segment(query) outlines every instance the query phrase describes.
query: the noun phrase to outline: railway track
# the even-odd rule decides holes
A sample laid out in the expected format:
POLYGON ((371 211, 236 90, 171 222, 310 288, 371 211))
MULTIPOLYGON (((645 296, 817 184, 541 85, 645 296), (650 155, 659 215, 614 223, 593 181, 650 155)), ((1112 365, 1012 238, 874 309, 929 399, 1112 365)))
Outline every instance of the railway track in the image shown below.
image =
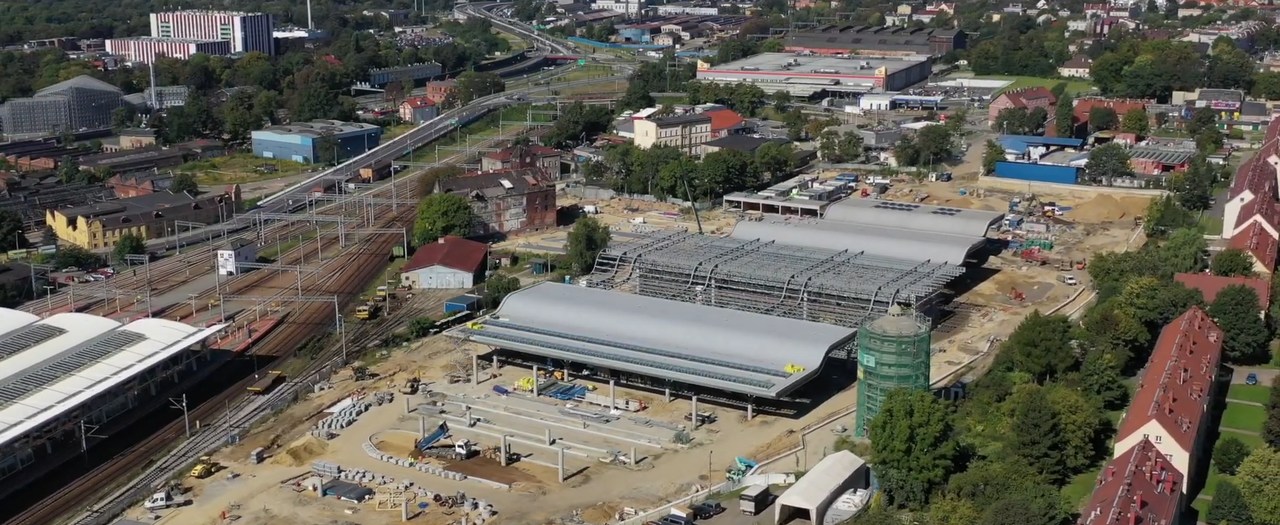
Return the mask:
MULTIPOLYGON (((8 521, 4 525, 47 525, 59 522, 68 512, 101 495, 140 470, 157 462, 155 458, 183 442, 185 431, 183 420, 174 421, 8 521)), ((390 250, 401 243, 400 235, 376 234, 353 243, 337 256, 320 263, 312 283, 303 282, 309 296, 339 296, 339 307, 344 308, 374 280, 380 277, 390 250)), ((249 353, 273 358, 268 368, 278 367, 296 356, 307 342, 332 325, 332 306, 328 303, 296 303, 295 307, 288 309, 286 321, 255 344, 249 353)), ((228 415, 252 407, 254 400, 243 395, 254 379, 248 376, 190 410, 189 417, 199 421, 214 421, 224 409, 228 415)), ((258 270, 226 283, 230 295, 240 295, 259 289, 273 290, 271 297, 283 298, 296 293, 296 278, 267 270, 258 270)), ((421 310, 425 315, 425 306, 400 312, 371 323, 358 323, 345 342, 357 349, 387 333, 405 327, 413 318, 409 316, 421 310)), ((147 488, 164 479, 156 479, 141 483, 123 496, 107 502, 104 506, 113 509, 90 513, 76 525, 106 523, 130 504, 147 495, 147 488)), ((311 378, 340 359, 346 345, 332 342, 318 352, 296 377, 311 378)), ((375 227, 411 223, 416 213, 413 206, 403 206, 393 212, 386 206, 375 214, 375 227)), ((415 177, 404 177, 396 182, 400 195, 417 195, 415 177), (407 188, 399 189, 402 180, 407 188)), ((286 253, 286 260, 304 256, 300 246, 286 253)), ((185 305, 177 304, 163 310, 166 314, 181 310, 185 305)), ((490 138, 485 145, 507 140, 509 135, 490 138)), ((320 240, 322 247, 339 241, 333 237, 320 240)), ((391 189, 388 185, 372 190, 375 195, 391 189)), ((196 299, 218 294, 213 290, 207 290, 196 299)), ((174 468, 181 468, 195 458, 186 458, 174 468)), ((444 161, 457 162, 461 154, 444 161)))

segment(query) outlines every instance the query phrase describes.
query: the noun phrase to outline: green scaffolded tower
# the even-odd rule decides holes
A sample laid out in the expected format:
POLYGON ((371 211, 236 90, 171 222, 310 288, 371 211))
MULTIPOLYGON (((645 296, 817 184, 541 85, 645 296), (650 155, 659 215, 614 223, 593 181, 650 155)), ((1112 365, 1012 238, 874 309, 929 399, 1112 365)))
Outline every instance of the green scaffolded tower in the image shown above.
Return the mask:
POLYGON ((855 420, 855 437, 867 438, 869 424, 878 412, 883 401, 890 391, 901 388, 928 390, 930 381, 930 324, 910 309, 894 305, 886 315, 859 328, 857 339, 858 355, 858 375, 857 410, 855 420))

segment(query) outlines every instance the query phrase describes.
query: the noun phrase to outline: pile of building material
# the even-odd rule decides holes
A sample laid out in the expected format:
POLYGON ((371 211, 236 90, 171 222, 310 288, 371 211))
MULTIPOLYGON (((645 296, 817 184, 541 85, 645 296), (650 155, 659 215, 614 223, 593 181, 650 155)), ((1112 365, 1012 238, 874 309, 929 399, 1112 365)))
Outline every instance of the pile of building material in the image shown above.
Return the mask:
POLYGON ((395 479, 391 477, 374 473, 365 469, 355 468, 347 468, 335 463, 323 461, 317 461, 312 463, 312 471, 318 475, 325 477, 335 478, 346 481, 366 484, 387 485, 395 483, 395 479))
POLYGON ((393 455, 384 453, 377 449, 375 445, 367 441, 361 445, 365 452, 371 457, 378 460, 397 465, 402 467, 414 469, 424 473, 456 481, 463 481, 467 479, 467 475, 460 473, 451 471, 440 468, 427 463, 417 462, 411 459, 397 457, 393 455))
MULTIPOLYGON (((357 401, 353 400, 316 423, 313 434, 323 438, 332 437, 332 431, 342 430, 352 425, 363 414, 373 407, 374 403, 364 400, 357 401)), ((382 405, 384 399, 380 394, 373 396, 375 404, 382 405)))

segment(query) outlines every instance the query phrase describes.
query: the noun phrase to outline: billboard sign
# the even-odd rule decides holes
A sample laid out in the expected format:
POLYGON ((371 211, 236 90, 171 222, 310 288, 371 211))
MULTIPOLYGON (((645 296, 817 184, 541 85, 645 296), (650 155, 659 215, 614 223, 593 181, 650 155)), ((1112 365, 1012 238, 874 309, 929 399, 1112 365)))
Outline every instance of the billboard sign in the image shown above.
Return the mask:
POLYGON ((1234 110, 1238 109, 1242 105, 1238 102, 1230 101, 1220 101, 1216 100, 1209 102, 1209 107, 1216 110, 1234 110))
POLYGON ((219 250, 217 254, 217 270, 220 275, 235 275, 237 268, 235 252, 230 250, 219 250))

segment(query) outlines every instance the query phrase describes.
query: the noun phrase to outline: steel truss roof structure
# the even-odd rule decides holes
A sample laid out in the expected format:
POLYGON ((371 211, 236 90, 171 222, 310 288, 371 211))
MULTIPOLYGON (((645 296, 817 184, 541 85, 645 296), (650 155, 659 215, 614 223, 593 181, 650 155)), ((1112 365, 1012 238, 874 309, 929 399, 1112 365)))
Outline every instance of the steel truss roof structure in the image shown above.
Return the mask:
POLYGON ((946 284, 964 273, 962 266, 895 259, 858 252, 806 248, 762 241, 697 235, 681 231, 652 232, 634 240, 611 247, 599 255, 594 273, 585 278, 585 286, 634 292, 641 295, 856 328, 887 311, 893 304, 906 303, 925 311, 946 284))

